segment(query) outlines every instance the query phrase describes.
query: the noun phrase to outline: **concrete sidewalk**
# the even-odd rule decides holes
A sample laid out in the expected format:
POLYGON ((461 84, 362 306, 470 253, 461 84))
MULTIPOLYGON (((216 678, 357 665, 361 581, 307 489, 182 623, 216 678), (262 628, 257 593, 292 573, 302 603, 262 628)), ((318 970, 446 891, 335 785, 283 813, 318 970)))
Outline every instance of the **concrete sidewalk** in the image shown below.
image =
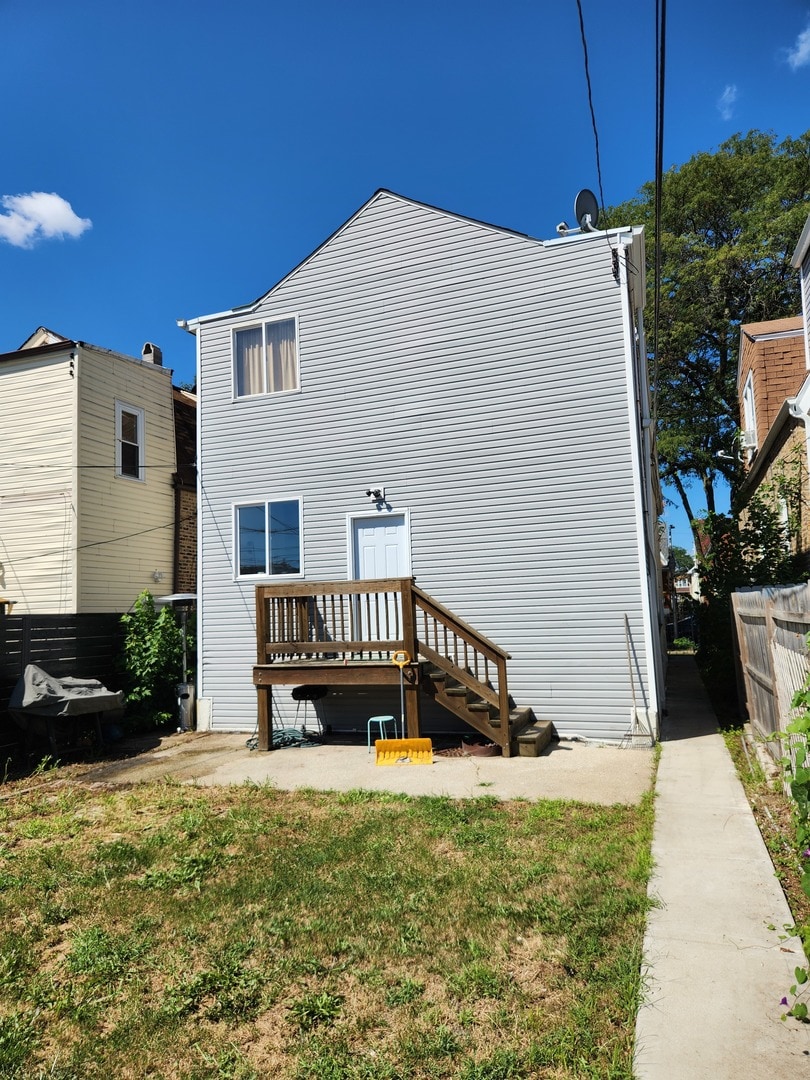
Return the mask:
POLYGON ((659 905, 651 913, 644 942, 645 1002, 637 1018, 635 1066, 637 1080, 750 1080, 810 1076, 810 1026, 779 1019, 785 1010, 779 1003, 795 980, 793 970, 805 960, 797 939, 780 940, 780 930, 793 919, 723 740, 692 656, 670 656, 668 708, 658 775, 653 855, 656 867, 649 892, 659 905))

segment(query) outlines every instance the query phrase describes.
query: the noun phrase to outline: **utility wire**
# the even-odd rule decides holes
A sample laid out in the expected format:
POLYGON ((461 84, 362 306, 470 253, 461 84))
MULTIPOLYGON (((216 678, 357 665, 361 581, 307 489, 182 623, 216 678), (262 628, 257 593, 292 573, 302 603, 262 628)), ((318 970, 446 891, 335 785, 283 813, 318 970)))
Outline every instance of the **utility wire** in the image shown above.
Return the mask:
MULTIPOLYGON (((18 462, 0 462, 0 467, 19 469, 41 469, 56 468, 64 470, 105 469, 117 469, 117 464, 100 464, 66 465, 62 462, 46 462, 40 463, 18 462)), ((139 466, 143 469, 151 469, 156 468, 177 470, 188 467, 196 467, 196 462, 192 461, 188 463, 150 463, 139 466)))
POLYGON ((661 293, 662 259, 661 253, 663 164, 664 113, 665 64, 666 44, 666 0, 656 0, 656 49, 656 92, 655 143, 654 220, 655 239, 654 246, 654 304, 653 325, 652 416, 654 429, 657 422, 659 369, 660 297, 661 293))
POLYGON ((577 0, 577 7, 579 18, 581 38, 584 56, 584 62, 588 99, 594 136, 596 164, 600 203, 600 209, 604 216, 605 209, 603 191, 598 133, 594 108, 589 66, 589 59, 581 0, 577 0))
MULTIPOLYGON (((196 519, 197 515, 196 511, 179 517, 176 522, 173 517, 170 522, 103 540, 79 545, 70 550, 75 553, 135 538, 165 529, 196 519)), ((14 558, 13 562, 15 566, 20 563, 33 560, 38 560, 63 553, 64 547, 46 552, 39 552, 35 554, 18 558, 14 558)))

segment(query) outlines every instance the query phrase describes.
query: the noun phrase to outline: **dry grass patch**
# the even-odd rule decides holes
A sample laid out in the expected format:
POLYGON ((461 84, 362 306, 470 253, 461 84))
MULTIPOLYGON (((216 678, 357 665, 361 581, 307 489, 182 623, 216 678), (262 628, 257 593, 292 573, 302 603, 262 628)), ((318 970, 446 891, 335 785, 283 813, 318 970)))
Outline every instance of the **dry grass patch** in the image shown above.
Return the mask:
POLYGON ((4 1077, 98 1078, 156 1076, 181 1079, 277 1077, 295 1080, 495 1080, 526 1077, 630 1078, 652 820, 652 806, 603 808, 566 803, 503 803, 491 798, 462 801, 362 793, 317 794, 249 787, 205 790, 166 784, 111 790, 73 786, 58 781, 0 804, 4 838, 0 855, 0 1070, 4 1077))

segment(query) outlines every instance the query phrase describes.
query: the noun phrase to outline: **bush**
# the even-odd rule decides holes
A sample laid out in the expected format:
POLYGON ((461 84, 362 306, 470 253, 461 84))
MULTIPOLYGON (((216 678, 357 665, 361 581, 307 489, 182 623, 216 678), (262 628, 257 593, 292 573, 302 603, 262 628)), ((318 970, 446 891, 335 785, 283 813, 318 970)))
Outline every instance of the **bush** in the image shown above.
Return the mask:
POLYGON ((177 684, 183 680, 182 663, 182 634, 173 609, 166 605, 157 610, 151 593, 146 589, 138 597, 131 612, 121 616, 121 622, 125 629, 124 660, 129 686, 126 696, 128 708, 128 719, 137 725, 162 726, 174 717, 177 684))
POLYGON ((672 643, 672 648, 676 650, 696 650, 696 643, 691 639, 687 637, 677 637, 672 643))

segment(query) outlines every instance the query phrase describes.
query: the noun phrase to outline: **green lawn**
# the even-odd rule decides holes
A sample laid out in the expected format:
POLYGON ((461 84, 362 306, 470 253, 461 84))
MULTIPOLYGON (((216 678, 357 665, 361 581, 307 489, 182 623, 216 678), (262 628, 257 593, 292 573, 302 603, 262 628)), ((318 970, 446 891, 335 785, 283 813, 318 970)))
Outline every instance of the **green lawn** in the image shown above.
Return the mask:
POLYGON ((0 809, 0 1074, 5 1078, 293 1078, 297 1080, 403 1080, 435 1078, 486 1080, 529 1077, 629 1078, 650 861, 652 797, 638 807, 599 807, 559 802, 456 801, 373 794, 288 793, 258 786, 205 790, 164 783, 104 791, 75 785, 56 774, 40 778, 34 791, 5 784, 0 809))

